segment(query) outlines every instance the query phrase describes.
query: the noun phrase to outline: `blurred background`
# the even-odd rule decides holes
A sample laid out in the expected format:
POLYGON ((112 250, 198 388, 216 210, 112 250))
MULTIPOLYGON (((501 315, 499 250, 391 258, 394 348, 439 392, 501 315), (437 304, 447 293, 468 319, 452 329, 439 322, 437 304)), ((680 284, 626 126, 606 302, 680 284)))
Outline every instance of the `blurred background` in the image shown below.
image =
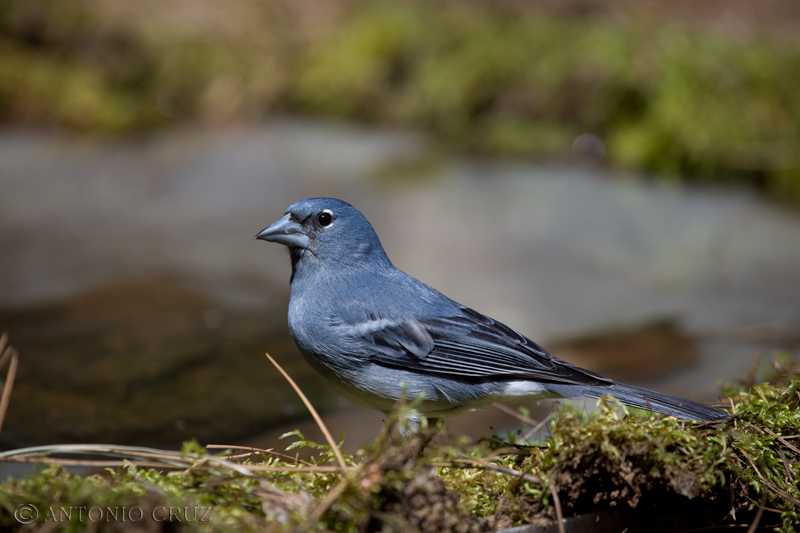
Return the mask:
MULTIPOLYGON (((299 198, 337 196, 357 206, 371 220, 394 264, 453 298, 492 316, 547 346, 555 355, 614 378, 705 402, 720 397, 718 382, 757 379, 800 354, 800 4, 793 0, 637 0, 462 0, 458 1, 212 0, 1 0, 0 5, 0 325, 20 352, 20 367, 0 441, 1 448, 65 442, 98 442, 176 447, 183 441, 280 446, 276 437, 289 428, 309 428, 305 407, 262 354, 268 350, 287 369, 351 449, 375 435, 383 417, 339 398, 313 373, 293 346, 286 323, 290 267, 285 249, 251 239, 299 198)), ((510 416, 492 408, 452 419, 454 429, 476 436, 513 428, 510 416)), ((530 405, 534 417, 545 416, 550 407, 530 405)))

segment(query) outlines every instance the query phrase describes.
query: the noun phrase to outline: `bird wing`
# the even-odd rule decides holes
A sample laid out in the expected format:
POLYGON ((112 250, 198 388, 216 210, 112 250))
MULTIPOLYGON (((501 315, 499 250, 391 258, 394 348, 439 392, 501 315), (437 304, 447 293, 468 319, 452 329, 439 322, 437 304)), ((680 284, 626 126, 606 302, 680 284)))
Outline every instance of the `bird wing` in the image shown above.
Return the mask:
POLYGON ((400 320, 379 319, 349 326, 350 335, 359 335, 361 342, 367 341, 372 362, 385 366, 467 378, 521 378, 568 384, 599 385, 613 383, 606 378, 553 357, 544 348, 505 325, 466 307, 460 307, 458 313, 451 316, 432 318, 420 318, 410 317, 400 320))

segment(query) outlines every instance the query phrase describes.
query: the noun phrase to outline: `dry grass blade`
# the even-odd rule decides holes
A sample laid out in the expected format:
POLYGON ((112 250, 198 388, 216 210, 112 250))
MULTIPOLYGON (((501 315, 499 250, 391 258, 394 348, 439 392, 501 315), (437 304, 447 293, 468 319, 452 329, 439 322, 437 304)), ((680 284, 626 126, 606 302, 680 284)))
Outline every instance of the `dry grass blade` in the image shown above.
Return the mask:
POLYGON ((553 418, 553 414, 550 414, 541 421, 537 421, 526 416, 519 412, 512 409, 505 405, 497 403, 493 403, 492 406, 496 409, 534 427, 526 433, 523 438, 524 441, 529 441, 532 436, 543 427, 544 427, 547 422, 553 418))
POLYGON ((204 467, 209 464, 235 471, 244 475, 253 475, 249 469, 241 465, 219 458, 211 456, 185 456, 180 452, 167 451, 144 447, 95 444, 64 444, 32 447, 0 452, 0 461, 19 462, 46 462, 68 464, 81 464, 87 466, 104 466, 107 461, 86 459, 77 460, 71 459, 52 458, 51 455, 102 455, 120 458, 113 462, 115 466, 138 462, 178 468, 195 467, 204 467), (71 463, 66 461, 83 461, 79 463, 71 463))
POLYGON ((523 440, 527 442, 543 427, 553 418, 553 414, 549 414, 549 415, 536 425, 529 431, 524 435, 523 440))
POLYGON ((346 471, 348 467, 341 452, 321 418, 318 414, 313 406, 296 383, 291 378, 273 358, 268 353, 264 354, 289 383, 301 399, 306 406, 325 437, 340 466, 342 472, 346 471))
POLYGON ((515 410, 510 408, 503 404, 497 403, 493 403, 492 406, 497 409, 504 413, 509 415, 523 422, 533 426, 537 426, 540 422, 530 418, 515 410))
POLYGON ((0 431, 1 431, 10 400, 12 390, 15 379, 18 363, 18 355, 16 351, 12 346, 8 345, 8 337, 7 333, 3 333, 2 337, 0 337, 0 370, 4 367, 7 361, 10 361, 8 371, 2 389, 2 394, 0 397, 0 431))
POLYGON ((223 457, 227 460, 236 460, 248 458, 252 457, 256 452, 247 452, 243 453, 235 454, 230 454, 222 456, 223 457))
POLYGON ((4 354, 6 346, 8 342, 8 335, 5 331, 0 337, 0 357, 0 369, 5 363, 5 354, 4 354))
POLYGON ((248 465, 248 468, 256 472, 268 472, 291 473, 300 472, 337 473, 341 471, 340 466, 310 465, 312 466, 280 466, 270 467, 254 465, 248 465))
POLYGON ((101 460, 79 459, 53 458, 39 457, 34 459, 16 460, 12 459, 7 462, 46 464, 55 464, 63 466, 81 466, 95 468, 108 468, 129 466, 133 466, 145 468, 159 468, 163 469, 167 466, 178 468, 185 466, 166 465, 162 462, 150 461, 128 460, 101 460))
POLYGON ((555 509, 559 533, 566 533, 564 523, 563 515, 561 507, 560 499, 552 479, 551 479, 549 484, 552 497, 555 509))
POLYGON ((298 459, 296 456, 293 456, 270 449, 267 450, 253 447, 236 445, 222 445, 211 444, 204 446, 208 449, 219 449, 242 450, 247 453, 226 456, 227 459, 237 458, 250 456, 256 454, 265 454, 278 456, 310 466, 317 466, 306 461, 298 459))
POLYGON ((495 459, 504 455, 512 455, 516 456, 519 455, 520 447, 503 447, 492 451, 483 459, 483 463, 490 463, 495 460, 495 459))
POLYGON ((433 463, 433 466, 440 467, 473 468, 490 470, 514 476, 524 481, 534 483, 541 483, 541 479, 536 476, 520 471, 485 462, 467 459, 457 459, 450 463, 433 463), (455 464, 453 463, 461 463, 461 465, 455 464))
POLYGON ((270 449, 263 449, 249 446, 235 445, 226 445, 210 444, 205 446, 208 449, 222 449, 239 450, 243 450, 252 453, 261 453, 272 454, 277 453, 270 449))

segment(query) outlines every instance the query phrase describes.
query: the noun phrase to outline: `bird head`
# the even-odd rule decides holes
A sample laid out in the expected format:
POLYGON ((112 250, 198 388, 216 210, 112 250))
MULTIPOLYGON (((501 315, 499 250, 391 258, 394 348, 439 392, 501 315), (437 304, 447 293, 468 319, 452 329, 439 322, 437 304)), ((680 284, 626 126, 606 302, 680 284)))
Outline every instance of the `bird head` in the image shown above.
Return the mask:
POLYGON ((294 266, 299 262, 333 264, 346 264, 350 266, 384 264, 389 262, 376 233, 367 219, 353 206, 340 200, 331 198, 311 198, 299 201, 289 206, 280 219, 256 235, 255 239, 279 243, 288 247, 294 266))

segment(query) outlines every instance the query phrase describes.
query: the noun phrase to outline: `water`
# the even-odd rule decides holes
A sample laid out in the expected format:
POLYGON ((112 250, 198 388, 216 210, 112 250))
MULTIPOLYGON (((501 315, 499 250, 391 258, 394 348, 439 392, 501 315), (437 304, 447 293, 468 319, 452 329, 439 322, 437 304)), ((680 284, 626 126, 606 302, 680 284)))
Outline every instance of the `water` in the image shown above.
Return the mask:
MULTIPOLYGON (((4 447, 61 442, 105 442, 173 446, 193 436, 204 442, 241 441, 299 425, 305 411, 262 354, 272 352, 330 418, 333 432, 344 431, 352 442, 374 433, 382 415, 366 415, 327 389, 296 352, 286 327, 289 267, 285 250, 251 238, 281 215, 288 204, 307 196, 337 196, 358 206, 373 223, 393 263, 457 300, 495 317, 579 364, 659 390, 702 400, 717 397, 716 381, 742 377, 759 349, 766 355, 779 348, 797 353, 800 343, 800 216, 746 191, 675 187, 586 167, 553 166, 443 156, 423 137, 411 134, 284 119, 256 127, 219 129, 184 128, 137 139, 101 142, 14 130, 0 131, 0 328, 9 330, 21 353, 20 370, 0 443, 4 447)), ((496 411, 454 422, 481 434, 506 422, 496 411)))

